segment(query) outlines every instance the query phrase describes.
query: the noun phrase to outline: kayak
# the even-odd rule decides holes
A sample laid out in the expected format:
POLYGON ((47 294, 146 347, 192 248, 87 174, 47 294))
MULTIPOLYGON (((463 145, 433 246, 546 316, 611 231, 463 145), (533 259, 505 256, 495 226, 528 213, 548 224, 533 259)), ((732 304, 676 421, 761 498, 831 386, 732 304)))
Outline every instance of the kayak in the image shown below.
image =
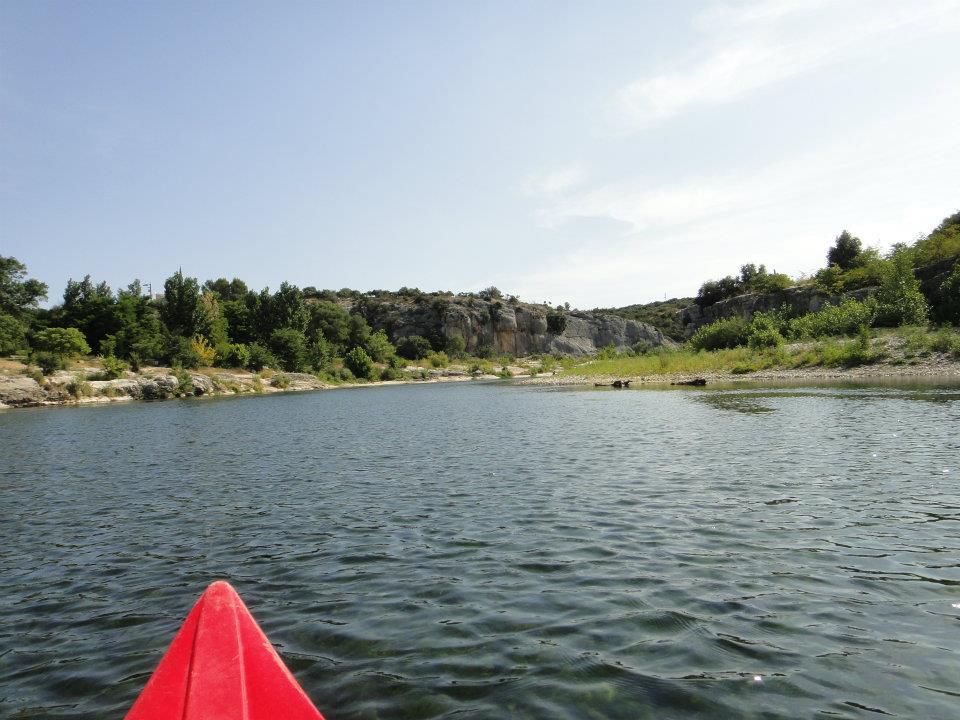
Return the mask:
POLYGON ((126 720, 324 720, 322 716, 296 681, 233 587, 225 581, 216 581, 209 586, 192 609, 143 690, 126 716, 126 720))

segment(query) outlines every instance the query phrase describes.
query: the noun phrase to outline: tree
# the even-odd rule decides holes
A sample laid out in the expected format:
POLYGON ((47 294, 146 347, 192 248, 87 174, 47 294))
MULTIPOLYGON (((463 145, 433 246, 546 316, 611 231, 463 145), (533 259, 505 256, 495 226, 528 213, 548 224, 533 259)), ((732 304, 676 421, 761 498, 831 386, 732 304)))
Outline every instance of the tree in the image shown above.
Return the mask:
POLYGON ((350 340, 351 326, 350 314, 336 303, 328 301, 322 301, 309 305, 310 318, 308 324, 307 335, 312 341, 321 335, 341 352, 350 340))
POLYGON ((935 309, 937 320, 951 323, 955 325, 960 325, 960 262, 953 267, 950 275, 940 284, 938 302, 935 309))
POLYGON ((27 270, 26 266, 15 258, 0 256, 0 314, 4 314, 19 318, 30 309, 36 308, 40 300, 47 299, 47 285, 35 279, 25 279, 27 270))
POLYGON ((270 336, 270 350, 279 362, 282 369, 289 372, 302 372, 307 362, 307 342, 303 333, 290 327, 276 329, 270 336))
POLYGON ((900 251, 893 254, 885 268, 882 282, 876 294, 878 308, 877 325, 893 327, 903 325, 920 325, 926 323, 929 309, 927 302, 920 290, 920 284, 914 272, 910 251, 900 251))
POLYGON ((161 316, 164 323, 172 335, 189 338, 197 334, 202 314, 201 301, 201 295, 198 281, 194 278, 185 277, 181 269, 175 274, 166 280, 164 286, 164 300, 161 306, 161 316))
POLYGON ((383 330, 379 330, 370 334, 364 347, 369 356, 376 362, 386 362, 391 355, 395 354, 395 347, 390 343, 386 334, 383 330))
POLYGON ((148 297, 143 296, 139 281, 135 280, 124 290, 118 291, 114 310, 118 328, 114 334, 108 336, 100 345, 101 354, 113 355, 130 361, 135 370, 141 362, 158 360, 163 355, 163 331, 158 310, 148 297))
POLYGON ((27 347, 26 333, 26 329, 20 321, 10 315, 0 313, 0 356, 9 355, 27 347))
POLYGON ((855 267, 856 262, 862 251, 862 244, 860 239, 852 235, 845 229, 836 239, 834 244, 829 250, 827 256, 827 261, 828 265, 836 265, 845 270, 855 267))
POLYGON ((344 364, 357 378, 374 379, 376 371, 373 361, 365 351, 360 347, 355 347, 348 352, 344 358, 344 364))
POLYGON ((91 349, 81 331, 75 328, 64 328, 54 327, 39 332, 34 335, 33 344, 34 348, 40 351, 53 353, 65 358, 70 358, 91 353, 91 349))
POLYGON ((93 283, 89 274, 80 281, 68 280, 63 297, 63 304, 52 312, 52 320, 55 325, 77 328, 83 333, 88 343, 99 352, 102 341, 120 328, 116 312, 115 301, 112 291, 106 282, 93 283))
POLYGON ((399 339, 396 345, 397 354, 407 359, 413 360, 417 360, 425 358, 431 353, 433 349, 429 341, 424 337, 417 335, 412 335, 399 339))

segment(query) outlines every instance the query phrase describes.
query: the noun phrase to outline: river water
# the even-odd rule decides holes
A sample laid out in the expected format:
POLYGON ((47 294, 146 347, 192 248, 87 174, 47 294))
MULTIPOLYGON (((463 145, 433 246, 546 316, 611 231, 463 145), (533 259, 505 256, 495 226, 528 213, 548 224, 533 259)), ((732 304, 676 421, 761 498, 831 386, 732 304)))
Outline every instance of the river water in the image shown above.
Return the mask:
POLYGON ((122 718, 197 597, 213 578, 230 579, 327 720, 370 718, 875 718, 880 715, 947 720, 960 717, 960 389, 940 386, 746 389, 585 390, 462 383, 374 388, 247 398, 10 411, 0 417, 0 718, 122 718))

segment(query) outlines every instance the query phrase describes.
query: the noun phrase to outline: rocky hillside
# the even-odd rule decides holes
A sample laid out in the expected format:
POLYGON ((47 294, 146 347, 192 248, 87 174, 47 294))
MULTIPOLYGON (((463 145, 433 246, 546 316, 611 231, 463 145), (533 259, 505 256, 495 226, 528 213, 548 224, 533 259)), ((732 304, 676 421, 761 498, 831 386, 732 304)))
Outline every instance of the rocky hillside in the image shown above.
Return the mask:
POLYGON ((416 335, 426 337, 437 347, 446 347, 450 339, 458 335, 463 338, 467 351, 473 354, 508 354, 518 357, 546 353, 582 355, 595 353, 599 348, 612 345, 621 351, 642 344, 651 347, 675 344, 654 326, 610 314, 592 312, 552 310, 548 307, 498 299, 484 299, 474 296, 434 295, 425 294, 413 297, 381 294, 374 297, 363 297, 349 301, 350 311, 360 313, 374 329, 384 329, 394 343, 401 337, 416 335))

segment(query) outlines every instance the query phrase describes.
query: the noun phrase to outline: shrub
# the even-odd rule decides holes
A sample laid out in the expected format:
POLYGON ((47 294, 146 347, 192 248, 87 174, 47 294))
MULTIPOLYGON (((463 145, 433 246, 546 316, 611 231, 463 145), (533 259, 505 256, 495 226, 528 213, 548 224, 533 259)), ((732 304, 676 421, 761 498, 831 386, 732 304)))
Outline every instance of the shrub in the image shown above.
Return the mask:
POLYGON ((183 368, 197 369, 203 364, 203 357, 198 353, 193 341, 184 337, 177 337, 174 350, 170 358, 171 366, 179 366, 183 368))
POLYGON ((446 345, 446 351, 451 358, 461 358, 464 356, 466 349, 466 343, 462 333, 456 332, 447 338, 446 345))
POLYGON ((30 362, 39 367, 44 376, 50 375, 55 372, 64 368, 65 364, 63 356, 58 354, 46 351, 37 351, 30 354, 30 362))
POLYGON ((784 323, 778 313, 756 313, 751 320, 747 333, 747 343, 750 348, 759 349, 783 346, 784 340, 781 331, 784 323))
POLYGON ((424 337, 417 335, 412 335, 399 339, 396 346, 396 353, 405 358, 412 360, 417 360, 425 358, 432 352, 432 347, 429 341, 424 337))
POLYGON ((112 380, 122 377, 129 368, 127 363, 113 356, 106 356, 101 359, 102 371, 104 379, 112 380))
POLYGON ((449 364, 449 358, 445 352, 433 352, 429 357, 429 361, 432 367, 439 368, 447 367, 449 364))
POLYGON ((290 378, 286 374, 282 373, 278 373, 271 378, 270 386, 281 389, 287 389, 291 383, 290 378))
POLYGON ((901 251, 894 254, 885 270, 882 283, 876 294, 877 308, 876 324, 886 326, 921 325, 926 323, 929 309, 927 302, 920 290, 920 286, 913 269, 912 260, 907 251, 901 251))
POLYGON ((567 326, 567 315, 563 312, 556 312, 548 313, 546 318, 547 326, 547 332, 549 333, 558 335, 563 333, 567 326))
POLYGON ((191 345, 194 352, 199 360, 199 366, 205 367, 209 367, 213 365, 215 360, 216 354, 215 348, 211 346, 205 337, 198 335, 192 338, 191 345))
POLYGON ((395 354, 396 350, 389 340, 386 334, 383 330, 379 330, 371 334, 364 345, 364 347, 369 356, 376 362, 385 362, 387 358, 395 354))
POLYGON ((494 348, 487 344, 477 346, 475 353, 474 353, 476 357, 483 359, 492 359, 495 355, 494 348))
POLYGON ((862 302, 847 298, 838 305, 829 305, 819 311, 794 318, 787 322, 787 335, 795 339, 804 339, 853 334, 862 326, 869 326, 873 324, 876 313, 876 303, 871 297, 862 302))
POLYGON ((90 397, 94 394, 92 386, 88 382, 81 380, 72 380, 66 387, 67 392, 75 399, 79 400, 84 397, 90 397))
POLYGON ((83 334, 77 328, 48 328, 35 334, 33 340, 33 347, 39 351, 54 353, 66 358, 74 357, 78 355, 89 354, 91 350, 83 334))
POLYGON ((714 350, 738 347, 748 342, 749 323, 744 319, 736 317, 716 321, 699 329, 690 339, 690 345, 696 350, 714 350))
POLYGON ((227 344, 218 346, 215 361, 217 366, 221 367, 238 368, 244 368, 249 364, 250 354, 248 347, 243 344, 227 344))
POLYGON ((269 350, 260 344, 252 343, 248 347, 249 358, 247 364, 248 369, 259 372, 266 367, 277 367, 279 364, 277 360, 269 350))
POLYGON ((190 375, 184 367, 180 365, 176 365, 172 368, 174 377, 177 379, 178 385, 176 392, 178 396, 192 395, 194 391, 192 379, 190 375))
POLYGON ((388 366, 381 371, 380 378, 382 381, 403 380, 405 376, 402 370, 388 366))
POLYGON ((300 372, 305 368, 307 357, 307 347, 305 335, 300 331, 290 328, 283 328, 274 331, 270 337, 270 349, 282 369, 291 372, 300 372))
POLYGON ((935 311, 936 319, 942 322, 948 322, 955 325, 960 325, 960 261, 953 268, 950 275, 940 284, 938 302, 935 311))
POLYGON ((24 375, 31 378, 36 382, 42 387, 44 385, 45 379, 43 373, 39 369, 32 367, 28 367, 23 370, 24 375))
POLYGON ((389 368, 394 369, 401 370, 406 367, 406 361, 398 355, 393 355, 388 358, 387 362, 389 368))
POLYGON ((947 328, 943 328, 932 336, 929 341, 929 345, 932 350, 943 353, 951 354, 955 356, 960 356, 960 335, 953 331, 947 328))
POLYGON ((363 379, 376 379, 376 369, 372 360, 363 348, 359 347, 353 347, 346 355, 344 359, 344 364, 351 372, 355 377, 363 379))
POLYGON ((311 343, 307 350, 307 360, 314 372, 319 372, 329 367, 333 361, 336 355, 334 346, 323 336, 319 335, 313 343, 311 343))
POLYGON ((337 380, 341 382, 349 382, 356 379, 354 375, 348 367, 342 367, 334 370, 331 374, 337 380))
POLYGON ((513 378, 513 374, 511 370, 506 366, 502 366, 498 372, 497 371, 497 376, 503 379, 513 378))
POLYGON ((615 346, 611 344, 599 348, 596 354, 596 358, 601 360, 612 359, 617 357, 617 351, 615 346))

